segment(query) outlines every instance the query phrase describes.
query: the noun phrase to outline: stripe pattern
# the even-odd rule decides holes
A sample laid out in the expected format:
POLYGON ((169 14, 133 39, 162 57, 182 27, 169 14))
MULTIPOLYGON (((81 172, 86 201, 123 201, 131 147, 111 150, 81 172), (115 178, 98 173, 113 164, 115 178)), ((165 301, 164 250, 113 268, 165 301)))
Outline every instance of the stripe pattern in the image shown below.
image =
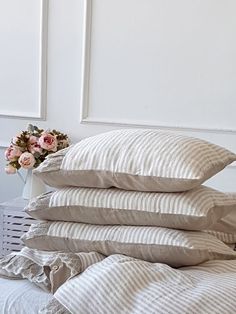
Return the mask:
POLYGON ((114 186, 123 189, 140 191, 173 192, 189 190, 197 186, 221 170, 227 165, 236 160, 236 155, 229 151, 223 148, 200 139, 187 137, 180 134, 157 130, 133 129, 123 129, 105 133, 85 139, 81 141, 68 150, 63 159, 59 171, 55 172, 55 166, 53 165, 53 173, 50 174, 50 165, 38 167, 35 171, 48 185, 63 186, 69 185, 73 186, 106 188, 114 186))
POLYGON ((52 298, 47 305, 40 309, 38 314, 71 314, 65 307, 54 298, 52 298))
POLYGON ((104 256, 96 252, 84 253, 85 252, 77 253, 51 252, 40 251, 25 247, 19 252, 14 252, 0 259, 0 277, 7 277, 17 279, 27 279, 46 291, 54 293, 63 283, 83 271, 91 265, 104 259, 104 256))
POLYGON ((236 197, 229 197, 228 195, 207 187, 201 186, 190 191, 173 193, 158 193, 127 191, 114 188, 104 189, 67 187, 54 192, 46 193, 31 201, 25 211, 34 218, 44 220, 69 221, 97 224, 158 226, 172 228, 190 230, 199 230, 210 229, 213 224, 236 208, 236 197))
POLYGON ((227 233, 216 231, 208 230, 206 231, 209 235, 210 234, 216 237, 221 241, 228 244, 235 244, 236 242, 236 230, 235 233, 227 233))
POLYGON ((38 170, 44 172, 58 171, 60 168, 62 161, 69 149, 73 147, 74 146, 70 146, 70 147, 65 148, 56 152, 52 154, 47 155, 45 161, 38 166, 41 168, 35 169, 33 170, 36 175, 38 170))
POLYGON ((121 255, 113 255, 92 266, 79 276, 75 277, 60 287, 53 296, 73 314, 90 314, 101 313, 105 314, 116 313, 128 313, 137 314, 141 313, 178 314, 187 314, 191 313, 206 314, 234 314, 236 306, 235 289, 236 291, 236 261, 210 261, 198 266, 175 269, 163 264, 154 264, 121 255))
POLYGON ((235 252, 215 237, 204 232, 192 231, 184 231, 159 227, 113 226, 89 225, 89 224, 61 222, 47 222, 35 225, 32 225, 29 231, 23 235, 22 239, 28 247, 36 248, 42 250, 56 250, 68 252, 87 252, 96 251, 107 256, 118 253, 153 262, 161 262, 175 267, 198 264, 207 260, 218 259, 236 259, 236 252, 235 252))

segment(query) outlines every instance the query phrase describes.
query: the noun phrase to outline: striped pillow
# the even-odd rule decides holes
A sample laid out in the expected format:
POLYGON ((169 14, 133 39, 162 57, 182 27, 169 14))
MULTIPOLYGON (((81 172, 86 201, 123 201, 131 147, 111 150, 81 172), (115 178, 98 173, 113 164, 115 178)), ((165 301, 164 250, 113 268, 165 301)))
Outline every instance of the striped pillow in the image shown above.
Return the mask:
POLYGON ((234 244, 235 246, 236 242, 236 230, 234 233, 230 233, 217 231, 211 230, 209 230, 205 231, 209 234, 210 234, 216 237, 221 241, 227 244, 234 244))
MULTIPOLYGON (((236 208, 234 208, 230 213, 211 226, 207 232, 215 236, 223 242, 227 243, 228 244, 236 244, 236 208)), ((232 198, 230 199, 235 199, 236 195, 236 193, 227 193, 227 195, 232 198)))
POLYGON ((40 224, 31 226, 29 231, 23 235, 22 239, 26 246, 42 250, 60 250, 66 252, 87 252, 96 251, 107 256, 118 253, 153 262, 159 262, 168 264, 175 267, 187 265, 195 265, 208 260, 217 259, 236 259, 236 253, 215 237, 206 233, 197 231, 183 231, 158 227, 112 226, 105 226, 63 222, 45 222, 40 224))
POLYGON ((13 279, 27 279, 46 291, 54 293, 64 282, 84 271, 87 267, 104 259, 104 256, 96 252, 84 253, 78 253, 50 252, 40 251, 25 247, 19 252, 14 252, 0 259, 0 277, 5 277, 13 279))
POLYGON ((176 193, 159 193, 141 192, 120 190, 115 188, 105 189, 85 188, 69 187, 50 193, 46 193, 31 201, 26 209, 28 214, 37 219, 45 220, 70 221, 95 224, 126 225, 134 225, 157 226, 189 230, 199 230, 208 229, 220 219, 228 214, 231 210, 236 209, 236 195, 234 198, 220 192, 204 186, 201 186, 189 191, 176 193))
POLYGON ((66 186, 72 186, 106 188, 115 187, 128 190, 145 191, 173 192, 189 190, 197 186, 221 170, 229 164, 236 160, 236 155, 229 151, 223 148, 200 139, 187 137, 182 135, 164 131, 157 130, 127 129, 122 129, 91 137, 83 140, 64 152, 64 159, 62 153, 56 156, 50 155, 47 160, 34 170, 34 173, 43 179, 46 184, 57 187, 66 186))

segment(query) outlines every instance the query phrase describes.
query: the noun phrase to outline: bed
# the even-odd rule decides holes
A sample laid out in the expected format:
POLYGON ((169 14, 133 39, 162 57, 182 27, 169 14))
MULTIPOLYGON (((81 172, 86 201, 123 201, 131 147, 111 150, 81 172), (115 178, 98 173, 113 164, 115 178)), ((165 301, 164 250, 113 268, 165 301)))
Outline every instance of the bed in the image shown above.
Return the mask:
POLYGON ((0 278, 0 314, 38 314, 40 309, 48 303, 52 298, 52 294, 46 292, 39 288, 35 285, 27 280, 21 279, 23 280, 13 280, 2 278, 0 278))
POLYGON ((142 313, 177 314, 234 314, 236 307, 236 260, 221 261, 217 260, 206 262, 196 266, 184 267, 177 269, 161 263, 150 263, 120 254, 114 254, 92 265, 80 274, 65 282, 56 292, 53 299, 52 294, 45 292, 26 280, 20 280, 0 279, 0 302, 1 314, 28 314, 41 313, 45 314, 54 313, 91 314, 99 313, 106 314, 115 313, 119 314, 127 313, 138 314, 142 313), (47 311, 47 304, 53 303, 52 300, 56 300, 55 305, 50 305, 50 310, 47 311), (43 307, 44 311, 40 312, 43 307))

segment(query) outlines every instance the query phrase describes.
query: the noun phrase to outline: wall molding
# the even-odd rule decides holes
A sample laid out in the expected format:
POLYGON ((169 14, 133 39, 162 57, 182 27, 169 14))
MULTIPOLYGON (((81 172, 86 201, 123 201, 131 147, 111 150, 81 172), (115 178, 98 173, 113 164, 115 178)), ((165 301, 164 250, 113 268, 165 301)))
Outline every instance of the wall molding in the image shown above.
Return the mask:
MULTIPOLYGON (((83 115, 80 120, 80 123, 85 124, 106 125, 110 126, 127 127, 142 128, 147 127, 145 128, 166 129, 176 131, 202 132, 206 133, 225 134, 229 134, 236 135, 236 130, 232 129, 212 128, 193 126, 186 126, 161 124, 158 122, 154 122, 134 120, 120 120, 108 119, 92 118, 88 116, 88 113, 87 115, 83 115)), ((83 106, 84 108, 84 112, 88 111, 88 106, 83 106)))
POLYGON ((0 148, 3 149, 8 147, 9 145, 10 144, 4 141, 1 141, 0 139, 0 148))
POLYGON ((37 112, 28 112, 4 110, 0 110, 0 117, 8 118, 27 119, 46 120, 46 112, 47 90, 47 45, 48 23, 48 0, 40 0, 40 31, 39 38, 40 42, 39 65, 39 75, 38 79, 39 89, 39 97, 37 105, 37 112))
POLYGON ((161 123, 158 121, 144 121, 116 119, 106 119, 94 117, 89 117, 89 106, 90 72, 91 46, 92 16, 92 4, 93 0, 84 0, 84 11, 83 34, 83 40, 82 63, 82 71, 80 109, 80 123, 85 124, 89 124, 108 125, 113 126, 140 127, 144 127, 166 129, 181 131, 202 132, 224 134, 229 134, 236 135, 236 129, 224 128, 218 128, 203 126, 199 126, 177 125, 170 125, 167 123, 161 123))
POLYGON ((84 12, 83 17, 84 15, 83 26, 83 41, 82 46, 83 44, 82 57, 82 67, 81 72, 82 70, 81 87, 81 96, 80 103, 81 101, 80 116, 80 122, 86 123, 88 116, 89 98, 90 68, 91 38, 92 16, 92 0, 84 0, 84 12))

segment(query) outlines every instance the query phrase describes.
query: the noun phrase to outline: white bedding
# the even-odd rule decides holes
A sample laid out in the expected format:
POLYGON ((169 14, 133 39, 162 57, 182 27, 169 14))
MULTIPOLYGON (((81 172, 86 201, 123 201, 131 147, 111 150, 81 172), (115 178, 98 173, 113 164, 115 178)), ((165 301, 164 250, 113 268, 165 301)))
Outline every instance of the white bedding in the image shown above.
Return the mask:
POLYGON ((40 309, 48 303, 52 298, 52 294, 45 292, 41 289, 27 280, 13 280, 0 278, 0 314, 38 314, 40 309))

